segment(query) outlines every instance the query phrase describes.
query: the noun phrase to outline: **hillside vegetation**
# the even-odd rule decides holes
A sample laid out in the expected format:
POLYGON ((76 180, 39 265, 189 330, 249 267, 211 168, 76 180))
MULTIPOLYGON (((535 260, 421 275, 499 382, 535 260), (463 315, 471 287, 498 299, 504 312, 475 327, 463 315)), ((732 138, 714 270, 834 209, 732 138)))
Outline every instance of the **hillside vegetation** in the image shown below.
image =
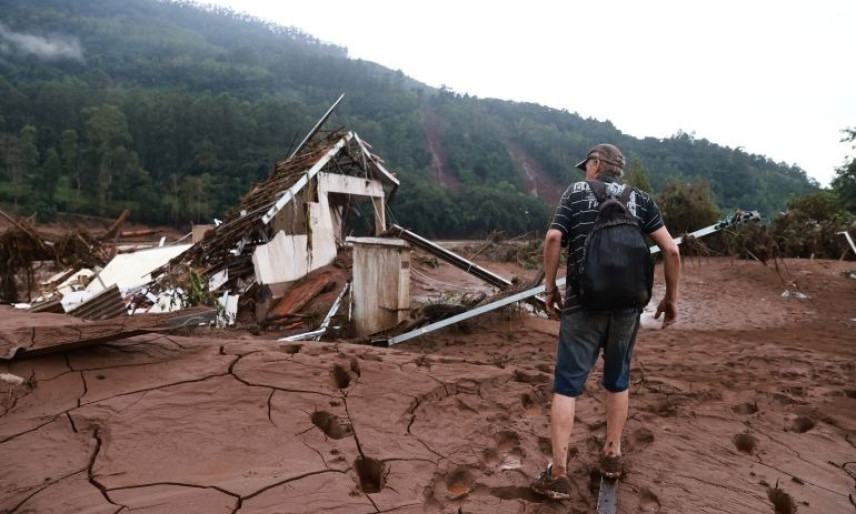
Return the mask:
POLYGON ((341 93, 346 95, 325 128, 355 130, 399 177, 403 185, 391 207, 391 220, 430 237, 477 237, 499 229, 514 234, 545 229, 560 191, 582 176, 572 167, 594 143, 608 141, 619 145, 657 193, 669 183, 706 183, 718 209, 752 209, 770 215, 784 208, 789 198, 818 190, 818 185, 801 169, 680 133, 666 139, 630 137, 611 124, 535 104, 483 99, 422 85, 401 73, 366 61, 350 59, 345 48, 325 43, 297 29, 278 26, 226 10, 204 9, 191 4, 149 0, 6 0, 0 18, 0 203, 19 213, 47 218, 60 211, 113 216, 127 208, 136 221, 182 225, 218 218, 300 140, 341 93))

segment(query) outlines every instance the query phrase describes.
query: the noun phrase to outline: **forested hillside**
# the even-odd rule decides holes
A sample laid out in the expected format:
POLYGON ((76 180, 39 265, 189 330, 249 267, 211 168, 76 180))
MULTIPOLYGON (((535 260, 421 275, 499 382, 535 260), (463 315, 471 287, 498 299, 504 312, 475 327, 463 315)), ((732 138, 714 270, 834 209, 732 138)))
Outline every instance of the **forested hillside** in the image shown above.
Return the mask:
POLYGON ((19 213, 47 218, 60 211, 113 216, 127 207, 136 221, 183 225, 222 216, 253 183, 266 177, 276 159, 282 159, 342 92, 346 95, 326 127, 357 131, 399 176, 402 186, 391 208, 393 220, 430 237, 480 236, 498 228, 512 234, 544 229, 561 189, 581 176, 572 166, 594 144, 607 140, 621 147, 636 170, 643 170, 655 192, 671 180, 708 182, 720 209, 756 209, 768 215, 783 208, 788 198, 818 189, 802 170, 681 133, 665 140, 632 138, 610 124, 538 105, 478 98, 425 86, 400 73, 369 62, 348 58, 346 49, 324 43, 296 29, 277 26, 224 10, 208 10, 189 4, 150 0, 6 0, 0 16, 0 204, 19 213))

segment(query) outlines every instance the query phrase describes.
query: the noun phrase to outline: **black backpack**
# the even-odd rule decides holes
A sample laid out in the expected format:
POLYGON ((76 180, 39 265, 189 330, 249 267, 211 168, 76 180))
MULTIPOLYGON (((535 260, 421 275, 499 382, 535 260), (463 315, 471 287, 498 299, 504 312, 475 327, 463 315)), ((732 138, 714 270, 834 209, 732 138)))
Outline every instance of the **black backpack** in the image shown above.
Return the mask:
POLYGON ((650 301, 653 282, 653 261, 643 232, 636 218, 627 207, 633 188, 626 185, 620 196, 607 198, 606 186, 602 181, 587 181, 599 203, 597 218, 584 243, 583 256, 572 282, 575 293, 584 309, 592 311, 606 311, 635 308, 641 309, 650 301))

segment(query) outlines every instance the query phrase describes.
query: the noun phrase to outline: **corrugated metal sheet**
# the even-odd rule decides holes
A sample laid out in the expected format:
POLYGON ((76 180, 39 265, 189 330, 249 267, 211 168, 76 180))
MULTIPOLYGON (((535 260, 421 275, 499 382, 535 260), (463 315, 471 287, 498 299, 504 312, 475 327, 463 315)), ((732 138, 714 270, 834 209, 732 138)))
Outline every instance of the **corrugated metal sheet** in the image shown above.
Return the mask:
POLYGON ((34 305, 29 310, 29 312, 38 313, 42 312, 53 313, 65 313, 61 302, 58 298, 57 300, 53 300, 34 305))
POLYGON ((69 315, 88 320, 98 320, 109 319, 128 315, 125 303, 117 285, 114 285, 102 291, 68 313, 69 315))

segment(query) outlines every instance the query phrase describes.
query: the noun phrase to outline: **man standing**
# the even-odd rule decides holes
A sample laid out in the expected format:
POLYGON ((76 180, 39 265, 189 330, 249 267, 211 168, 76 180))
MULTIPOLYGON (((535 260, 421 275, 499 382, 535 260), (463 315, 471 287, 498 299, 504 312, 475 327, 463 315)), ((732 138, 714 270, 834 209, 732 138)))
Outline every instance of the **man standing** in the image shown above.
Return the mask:
MULTIPOLYGON (((604 369, 602 383, 607 392, 607 436, 599 461, 600 472, 607 478, 618 478, 622 469, 621 436, 628 416, 630 364, 641 312, 638 308, 607 311, 588 311, 583 308, 572 287, 567 286, 564 306, 556 281, 562 247, 568 247, 567 269, 568 285, 581 264, 585 241, 597 217, 599 201, 587 181, 571 184, 562 196, 544 243, 545 297, 548 315, 556 317, 558 308, 561 314, 551 410, 552 464, 532 482, 532 489, 537 493, 559 500, 570 498, 570 485, 566 467, 570 437, 573 428, 576 398, 582 394, 586 378, 596 362, 599 351, 603 349, 604 369)), ((655 319, 664 314, 662 329, 676 322, 678 285, 680 274, 680 253, 664 224, 657 204, 645 193, 634 189, 627 200, 627 209, 636 219, 642 231, 650 236, 663 252, 666 294, 657 306, 655 319)), ((586 180, 597 180, 604 183, 608 197, 618 197, 628 186, 618 183, 623 174, 625 158, 616 146, 600 143, 589 151, 586 158, 576 166, 585 172, 586 180)))

